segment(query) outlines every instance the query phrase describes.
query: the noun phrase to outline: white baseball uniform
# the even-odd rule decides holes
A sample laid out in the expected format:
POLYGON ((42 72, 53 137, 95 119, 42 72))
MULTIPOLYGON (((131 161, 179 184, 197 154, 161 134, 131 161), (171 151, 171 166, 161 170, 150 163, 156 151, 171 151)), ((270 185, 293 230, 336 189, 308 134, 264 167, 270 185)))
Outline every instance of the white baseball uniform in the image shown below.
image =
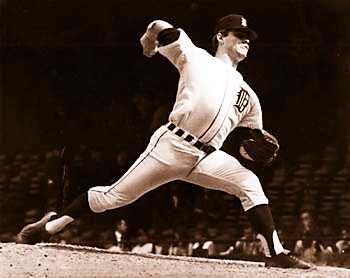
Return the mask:
POLYGON ((160 127, 152 136, 146 149, 124 175, 116 182, 109 186, 100 186, 91 188, 88 193, 90 209, 95 212, 102 212, 106 210, 121 207, 134 201, 147 192, 173 180, 183 180, 206 188, 224 191, 239 198, 245 211, 255 206, 268 203, 258 178, 255 174, 240 164, 237 159, 219 149, 230 132, 237 126, 243 126, 262 129, 262 116, 260 104, 257 96, 233 67, 214 57, 204 50, 195 46, 185 32, 180 29, 180 37, 172 43, 158 49, 159 53, 165 57, 178 69, 180 76, 175 104, 169 118, 169 122, 175 124, 175 129, 169 130, 169 124, 160 127), (193 144, 197 139, 218 149, 209 154, 197 148, 193 144), (190 142, 183 139, 189 134, 195 138, 190 142), (185 132, 181 137, 175 134, 179 128, 185 132))

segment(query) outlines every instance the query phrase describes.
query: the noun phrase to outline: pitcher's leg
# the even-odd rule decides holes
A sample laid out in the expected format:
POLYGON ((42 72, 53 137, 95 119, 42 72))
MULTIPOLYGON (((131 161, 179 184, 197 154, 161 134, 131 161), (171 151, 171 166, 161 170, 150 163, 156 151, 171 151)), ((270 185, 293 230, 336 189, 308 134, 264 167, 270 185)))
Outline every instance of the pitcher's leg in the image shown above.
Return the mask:
POLYGON ((132 202, 147 192, 169 181, 176 179, 179 174, 175 168, 161 162, 149 155, 140 157, 123 177, 113 185, 105 187, 95 187, 84 193, 79 196, 58 215, 46 215, 39 221, 25 226, 17 236, 16 243, 34 243, 38 242, 49 234, 56 234, 62 230, 75 219, 86 213, 97 213, 123 206, 132 202))
POLYGON ((268 200, 264 193, 258 178, 255 174, 243 166, 233 157, 222 151, 215 151, 203 159, 189 175, 185 179, 185 180, 209 189, 220 190, 235 196, 239 198, 245 211, 257 205, 268 204, 268 200))
POLYGON ((230 194, 237 196, 240 200, 245 211, 246 211, 254 229, 262 240, 266 256, 276 255, 284 251, 276 233, 272 217, 270 210, 268 206, 268 201, 264 193, 259 180, 255 174, 241 165, 235 158, 221 151, 217 151, 203 159, 186 179, 186 180, 206 188, 224 191, 230 194))
POLYGON ((146 193, 154 189, 163 184, 175 179, 179 176, 179 171, 175 168, 161 162, 149 155, 145 156, 141 156, 119 180, 110 186, 102 187, 94 187, 88 190, 88 198, 91 210, 96 213, 102 212, 107 210, 121 207, 131 203, 146 193))
POLYGON ((46 224, 46 229, 50 234, 54 234, 62 230, 67 225, 86 212, 100 213, 104 211, 121 207, 131 203, 147 192, 148 192, 163 184, 176 178, 179 173, 165 164, 160 162, 152 157, 152 156, 148 154, 146 155, 142 155, 119 180, 110 186, 92 187, 87 193, 83 193, 61 212, 60 215, 56 216, 46 224))
POLYGON ((166 137, 166 133, 163 128, 155 132, 150 141, 150 143, 145 151, 139 158, 130 168, 125 175, 116 182, 110 186, 102 187, 92 187, 89 191, 82 194, 70 204, 58 215, 45 216, 38 222, 25 226, 18 235, 17 242, 22 243, 37 242, 40 234, 45 233, 55 234, 63 229, 76 218, 87 212, 93 212, 97 213, 116 208, 129 204, 147 192, 167 182, 178 178, 188 171, 186 166, 181 167, 188 159, 179 152, 175 154, 170 140, 166 137))

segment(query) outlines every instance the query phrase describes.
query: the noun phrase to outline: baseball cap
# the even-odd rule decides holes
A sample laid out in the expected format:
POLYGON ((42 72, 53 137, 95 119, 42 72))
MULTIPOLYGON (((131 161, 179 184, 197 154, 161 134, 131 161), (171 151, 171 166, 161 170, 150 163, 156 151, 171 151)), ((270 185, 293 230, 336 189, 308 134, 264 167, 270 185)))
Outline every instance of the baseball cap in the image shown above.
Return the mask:
POLYGON ((244 16, 236 14, 230 14, 220 18, 217 22, 214 29, 214 34, 224 31, 236 30, 241 31, 247 34, 249 39, 251 40, 255 40, 258 36, 256 32, 251 29, 247 26, 247 21, 244 17, 244 16))

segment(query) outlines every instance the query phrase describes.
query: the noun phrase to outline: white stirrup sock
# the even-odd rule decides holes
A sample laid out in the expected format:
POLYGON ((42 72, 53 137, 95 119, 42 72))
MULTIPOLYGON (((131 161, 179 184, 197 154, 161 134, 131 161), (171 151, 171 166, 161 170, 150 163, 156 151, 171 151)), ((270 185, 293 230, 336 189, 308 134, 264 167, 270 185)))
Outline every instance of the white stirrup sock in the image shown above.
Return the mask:
MULTIPOLYGON (((277 255, 284 252, 285 249, 283 247, 280 241, 277 233, 276 230, 274 230, 272 235, 273 245, 274 251, 276 255, 277 255)), ((267 241, 263 235, 259 234, 258 233, 257 238, 261 241, 264 252, 266 257, 271 257, 271 253, 269 249, 267 241)))
POLYGON ((273 242, 274 248, 276 255, 283 253, 284 251, 285 250, 280 241, 277 233, 275 229, 272 235, 273 239, 273 242))
POLYGON ((57 233, 70 223, 74 221, 74 220, 72 217, 65 215, 46 223, 45 228, 48 233, 52 235, 57 233))

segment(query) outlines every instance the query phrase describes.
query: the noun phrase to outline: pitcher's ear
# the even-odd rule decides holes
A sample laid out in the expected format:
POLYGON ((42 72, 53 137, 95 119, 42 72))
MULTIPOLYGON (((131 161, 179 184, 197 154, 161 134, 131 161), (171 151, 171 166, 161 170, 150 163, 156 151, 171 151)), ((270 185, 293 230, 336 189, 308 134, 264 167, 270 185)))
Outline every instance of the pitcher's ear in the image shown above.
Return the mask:
POLYGON ((216 38, 217 40, 219 45, 222 45, 224 41, 223 40, 224 37, 222 33, 220 32, 216 34, 216 38))

